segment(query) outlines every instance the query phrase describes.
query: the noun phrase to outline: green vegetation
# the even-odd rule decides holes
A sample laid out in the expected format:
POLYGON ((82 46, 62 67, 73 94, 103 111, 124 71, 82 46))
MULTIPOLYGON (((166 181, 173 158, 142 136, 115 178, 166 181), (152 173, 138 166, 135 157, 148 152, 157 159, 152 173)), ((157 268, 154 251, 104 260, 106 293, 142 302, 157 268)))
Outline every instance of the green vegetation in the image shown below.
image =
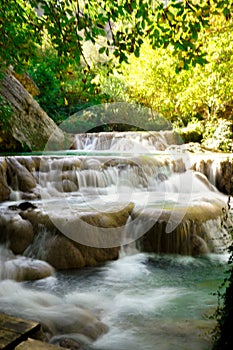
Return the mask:
POLYGON ((99 53, 108 56, 112 53, 121 62, 127 61, 127 53, 134 52, 137 57, 140 53, 140 47, 146 36, 150 41, 153 47, 173 45, 176 52, 185 52, 180 59, 179 66, 184 66, 190 63, 204 63, 205 59, 202 50, 196 42, 201 28, 209 25, 210 13, 223 13, 226 18, 231 14, 232 0, 218 1, 185 1, 179 2, 172 0, 165 7, 163 1, 149 0, 119 0, 115 1, 107 0, 82 0, 78 1, 70 0, 1 0, 0 19, 1 64, 24 68, 29 58, 35 56, 37 46, 48 46, 53 47, 59 58, 58 70, 63 71, 73 62, 79 63, 82 59, 89 65, 84 53, 84 46, 87 41, 99 45, 99 53))
MULTIPOLYGON (((145 0, 0 0, 0 69, 2 73, 10 66, 18 73, 29 72, 40 89, 40 95, 36 98, 49 115, 59 124, 69 116, 88 107, 105 102, 135 102, 140 111, 137 120, 131 116, 132 124, 126 128, 153 129, 170 128, 170 121, 186 142, 195 141, 202 142, 208 147, 212 147, 228 152, 233 150, 232 110, 233 106, 233 20, 231 16, 233 7, 233 0, 204 0, 182 1, 172 0, 165 6, 163 1, 145 0), (145 107, 155 110, 155 115, 144 120, 142 115, 145 107), (163 117, 167 119, 165 123, 163 117)), ((221 296, 223 300, 223 307, 218 309, 217 317, 219 334, 216 341, 215 350, 229 349, 232 344, 231 326, 232 322, 233 256, 230 258, 230 275, 226 282, 227 288, 221 296)), ((78 114, 79 118, 69 119, 69 123, 62 124, 67 131, 88 130, 97 125, 104 124, 104 130, 119 130, 115 118, 112 123, 105 119, 106 110, 102 114, 101 110, 96 114, 82 112, 78 114)), ((8 129, 12 110, 9 101, 4 100, 0 94, 0 139, 8 129)), ((121 131, 127 127, 121 119, 121 131)))
POLYGON ((229 266, 229 269, 227 273, 227 276, 222 284, 221 288, 217 291, 218 301, 218 306, 216 311, 214 317, 217 321, 217 324, 214 335, 214 343, 213 350, 228 350, 232 348, 233 340, 232 326, 233 322, 233 244, 230 248, 230 252, 231 254, 228 262, 229 266))
POLYGON ((171 124, 165 119, 151 110, 138 104, 119 102, 121 103, 100 104, 78 112, 63 122, 61 126, 63 130, 73 133, 77 133, 90 131, 94 132, 103 131, 132 131, 153 130, 155 131, 172 129, 171 124))
POLYGON ((90 69, 84 69, 84 66, 74 65, 70 66, 61 76, 57 70, 59 60, 53 49, 48 49, 43 52, 39 52, 37 58, 30 59, 28 65, 28 71, 30 75, 36 83, 41 93, 36 98, 40 105, 55 122, 59 124, 66 118, 79 110, 108 100, 108 96, 101 93, 98 85, 94 81, 92 82, 96 75, 96 70, 90 69))
MULTIPOLYGON (((18 72, 28 71, 41 91, 36 98, 44 110, 59 124, 69 116, 88 107, 105 102, 135 102, 150 108, 172 123, 186 141, 202 141, 208 147, 213 147, 228 152, 232 151, 232 65, 233 37, 231 11, 232 13, 233 0, 220 1, 206 0, 180 1, 172 0, 165 6, 164 1, 148 0, 91 0, 87 1, 61 0, 23 0, 11 1, 1 0, 0 15, 0 62, 2 69, 10 65, 18 72)), ((96 124, 94 120, 79 120, 85 130, 96 124)), ((157 128, 151 121, 146 127, 157 128)), ((114 123, 110 129, 116 127, 114 123)), ((108 126, 103 127, 108 130, 108 126)))
POLYGON ((232 96, 233 88, 233 74, 231 69, 233 62, 233 22, 230 18, 227 22, 223 17, 213 16, 212 21, 213 24, 206 30, 201 31, 199 38, 199 43, 205 46, 207 52, 206 57, 207 63, 203 66, 200 65, 192 66, 187 70, 183 70, 178 74, 175 73, 177 62, 173 47, 170 45, 167 49, 161 48, 154 50, 148 42, 142 45, 141 54, 138 59, 131 55, 129 59, 129 65, 124 65, 123 72, 128 89, 129 97, 157 111, 173 123, 174 127, 179 131, 186 141, 204 141, 205 146, 231 152, 233 148, 232 137, 233 139, 232 126, 233 115, 232 112, 233 100, 232 96))

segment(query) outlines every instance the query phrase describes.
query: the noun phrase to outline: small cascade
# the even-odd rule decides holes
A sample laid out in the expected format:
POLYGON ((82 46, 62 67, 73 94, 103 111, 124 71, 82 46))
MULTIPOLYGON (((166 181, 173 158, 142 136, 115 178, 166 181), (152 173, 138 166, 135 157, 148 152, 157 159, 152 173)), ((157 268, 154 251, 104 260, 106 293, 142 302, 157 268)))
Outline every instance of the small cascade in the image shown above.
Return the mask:
MULTIPOLYGON (((84 157, 78 157, 79 162, 77 167, 75 160, 77 161, 77 157, 70 157, 75 161, 70 163, 70 168, 63 165, 64 161, 64 157, 59 159, 60 163, 59 167, 56 158, 57 166, 56 170, 53 167, 45 172, 40 172, 38 179, 39 185, 42 187, 50 188, 52 187, 58 191, 63 192, 70 192, 81 191, 90 188, 96 189, 103 188, 107 188, 113 186, 118 186, 125 184, 130 187, 141 188, 155 187, 168 178, 173 171, 174 165, 171 161, 169 165, 169 156, 159 159, 155 157, 145 158, 144 157, 122 158, 109 159, 108 157, 93 157, 89 160, 84 157)), ((53 161, 50 160, 52 165, 53 161)))
POLYGON ((164 131, 122 132, 107 132, 93 133, 77 134, 75 138, 75 147, 77 150, 96 151, 96 150, 103 151, 121 152, 140 153, 145 153, 157 151, 163 151, 170 145, 177 144, 181 144, 182 142, 178 134, 173 131, 169 130, 164 131))
POLYGON ((232 154, 206 153, 208 154, 194 155, 189 157, 191 168, 203 174, 207 177, 211 184, 215 186, 222 192, 229 195, 233 196, 233 158, 232 154))
POLYGON ((161 131, 159 132, 137 132, 82 134, 76 136, 76 149, 87 151, 87 153, 71 150, 67 155, 65 151, 51 154, 9 157, 1 158, 1 167, 5 185, 11 193, 9 198, 12 202, 7 206, 1 205, 0 226, 2 231, 1 242, 10 241, 10 248, 17 254, 32 254, 41 238, 46 254, 34 256, 34 258, 44 259, 57 268, 81 267, 118 256, 120 247, 137 241, 142 250, 159 252, 197 255, 206 252, 219 252, 227 248, 231 240, 227 230, 223 231, 219 224, 223 219, 223 210, 227 210, 228 198, 216 189, 215 184, 220 183, 220 175, 224 164, 227 174, 221 178, 226 178, 230 169, 226 164, 227 159, 221 157, 215 162, 211 153, 197 156, 178 150, 180 140, 174 131, 161 131), (92 258, 85 251, 82 245, 97 249, 92 258), (68 255, 62 251, 62 246, 73 252, 74 257, 68 262, 68 255), (54 255, 54 250, 58 250, 63 258, 59 260, 54 255), (21 239, 22 245, 14 244, 17 234, 21 239), (49 235, 47 245, 42 238, 44 232, 49 235), (215 238, 207 236, 209 231, 214 232, 215 238), (101 249, 110 249, 106 255, 101 249), (211 229, 215 225, 218 229, 211 229), (227 239, 222 239, 225 234, 227 239), (176 144, 173 150, 171 146, 176 144))

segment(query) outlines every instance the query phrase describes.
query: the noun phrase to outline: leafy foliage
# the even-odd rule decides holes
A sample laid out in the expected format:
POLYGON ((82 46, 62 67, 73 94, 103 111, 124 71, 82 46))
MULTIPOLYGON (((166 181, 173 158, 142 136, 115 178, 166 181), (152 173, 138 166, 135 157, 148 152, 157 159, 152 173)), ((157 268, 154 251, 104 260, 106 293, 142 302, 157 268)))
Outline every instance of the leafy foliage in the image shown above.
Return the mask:
POLYGON ((30 59, 28 65, 28 71, 38 87, 41 93, 36 98, 41 106, 57 124, 61 123, 65 118, 81 109, 103 102, 108 102, 110 98, 109 94, 100 91, 99 81, 95 78, 98 74, 98 66, 94 67, 90 69, 86 69, 84 65, 78 65, 74 64, 69 66, 65 72, 64 71, 61 77, 57 70, 58 60, 59 60, 53 49, 48 49, 44 51, 38 50, 38 54, 36 58, 30 59))
POLYGON ((129 130, 133 131, 144 130, 168 130, 172 128, 170 123, 162 117, 151 110, 140 105, 132 103, 122 103, 101 104, 97 106, 93 106, 87 109, 81 111, 73 115, 63 122, 61 126, 63 130, 73 133, 77 133, 91 131, 122 131, 129 130))
POLYGON ((198 42, 205 46, 207 53, 205 58, 209 61, 203 66, 198 65, 187 70, 183 70, 178 74, 175 73, 177 62, 173 47, 171 45, 166 48, 153 49, 147 41, 142 45, 140 58, 136 58, 132 55, 129 59, 129 65, 124 65, 123 72, 129 97, 145 105, 154 109, 173 122, 173 125, 180 130, 187 141, 195 141, 208 140, 205 146, 219 149, 230 152, 233 148, 232 143, 232 124, 233 116, 232 112, 233 100, 232 96, 233 86, 232 58, 233 56, 233 20, 218 16, 211 16, 212 24, 206 29, 201 31, 199 37, 198 42))
POLYGON ((179 63, 176 69, 186 68, 188 64, 204 63, 205 61, 203 49, 197 40, 201 28, 209 25, 210 13, 223 13, 225 17, 229 17, 232 7, 232 0, 220 1, 205 0, 192 2, 187 0, 181 1, 171 0, 166 7, 163 1, 147 0, 90 0, 86 1, 62 0, 1 0, 0 13, 0 50, 1 64, 7 65, 11 64, 15 67, 26 64, 28 58, 34 56, 36 45, 42 45, 49 44, 56 50, 59 61, 59 69, 64 70, 72 62, 80 62, 81 58, 85 59, 83 48, 83 44, 88 41, 96 44, 102 36, 105 40, 99 49, 99 53, 108 55, 112 53, 119 58, 119 62, 127 61, 127 54, 133 52, 138 58, 143 41, 147 36, 153 48, 160 46, 166 47, 172 43, 175 52, 179 52, 179 63))
POLYGON ((217 321, 217 325, 214 336, 215 337, 214 342, 213 350, 228 350, 232 348, 233 344, 233 335, 232 331, 233 317, 233 246, 230 246, 230 252, 231 254, 228 262, 229 266, 227 277, 225 278, 220 290, 218 290, 217 294, 219 303, 217 309, 215 313, 215 317, 217 321))
POLYGON ((232 27, 231 13, 233 1, 196 0, 192 1, 120 0, 115 1, 109 0, 21 0, 11 1, 1 0, 0 13, 0 60, 1 66, 13 65, 15 70, 28 69, 42 92, 38 99, 39 103, 58 124, 75 110, 98 103, 116 101, 129 101, 132 96, 143 105, 151 107, 180 126, 186 126, 195 117, 207 118, 209 124, 208 135, 212 133, 212 119, 231 117, 232 101, 232 69, 227 69, 232 59, 232 27), (114 76, 107 78, 114 59, 120 64, 130 61, 133 74, 128 79, 129 93, 126 89, 125 83, 114 76), (91 44, 98 52, 98 60, 94 62, 93 58, 88 57, 87 51, 92 54, 91 44), (204 69, 197 64, 206 64, 204 69), (98 61, 101 65, 100 73, 98 61), (139 66, 143 63, 144 69, 139 66))

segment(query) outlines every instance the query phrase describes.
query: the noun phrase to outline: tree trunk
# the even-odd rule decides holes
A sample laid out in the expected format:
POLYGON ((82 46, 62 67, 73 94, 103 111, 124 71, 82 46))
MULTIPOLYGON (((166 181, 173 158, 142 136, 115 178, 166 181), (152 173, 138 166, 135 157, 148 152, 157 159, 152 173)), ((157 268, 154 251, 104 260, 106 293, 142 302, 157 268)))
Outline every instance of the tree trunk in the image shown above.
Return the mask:
MULTIPOLYGON (((8 71, 3 79, 0 83, 0 96, 12 107, 12 114, 9 122, 1 127, 0 132, 0 151, 12 150, 16 151, 29 150, 27 151, 38 150, 43 150, 50 137, 52 137, 57 149, 64 149, 68 147, 66 143, 71 144, 71 140, 64 133, 45 112, 34 99, 32 96, 14 76, 8 71)), ((4 118, 0 116, 0 121, 4 118)))

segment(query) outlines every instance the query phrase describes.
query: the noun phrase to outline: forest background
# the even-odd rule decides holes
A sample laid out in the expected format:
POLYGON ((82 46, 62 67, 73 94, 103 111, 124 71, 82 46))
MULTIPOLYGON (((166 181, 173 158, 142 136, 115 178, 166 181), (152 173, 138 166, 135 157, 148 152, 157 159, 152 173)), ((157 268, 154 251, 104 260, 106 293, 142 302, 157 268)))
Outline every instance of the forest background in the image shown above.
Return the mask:
MULTIPOLYGON (((231 16, 232 1, 175 1, 165 2, 149 0, 88 1, 59 0, 45 1, 24 0, 10 1, 2 0, 0 25, 1 61, 2 72, 5 66, 11 65, 16 72, 29 74, 39 88, 39 94, 35 97, 41 106, 58 125, 71 115, 86 108, 100 103, 119 102, 135 103, 152 109, 156 112, 154 120, 150 120, 145 127, 152 130, 158 128, 157 118, 158 114, 170 122, 186 142, 199 142, 208 148, 231 152, 233 148, 232 135, 233 79, 233 20, 231 16)), ((76 125, 69 125, 68 130, 72 132, 79 127, 86 131, 92 129, 96 124, 96 120, 87 116, 85 120, 79 120, 76 125)), ((3 128, 10 120, 11 108, 4 99, 0 97, 1 118, 0 122, 3 128)), ((103 124, 102 130, 109 131, 115 128, 98 119, 98 124, 103 124)), ((135 118, 134 125, 138 124, 135 118)))

